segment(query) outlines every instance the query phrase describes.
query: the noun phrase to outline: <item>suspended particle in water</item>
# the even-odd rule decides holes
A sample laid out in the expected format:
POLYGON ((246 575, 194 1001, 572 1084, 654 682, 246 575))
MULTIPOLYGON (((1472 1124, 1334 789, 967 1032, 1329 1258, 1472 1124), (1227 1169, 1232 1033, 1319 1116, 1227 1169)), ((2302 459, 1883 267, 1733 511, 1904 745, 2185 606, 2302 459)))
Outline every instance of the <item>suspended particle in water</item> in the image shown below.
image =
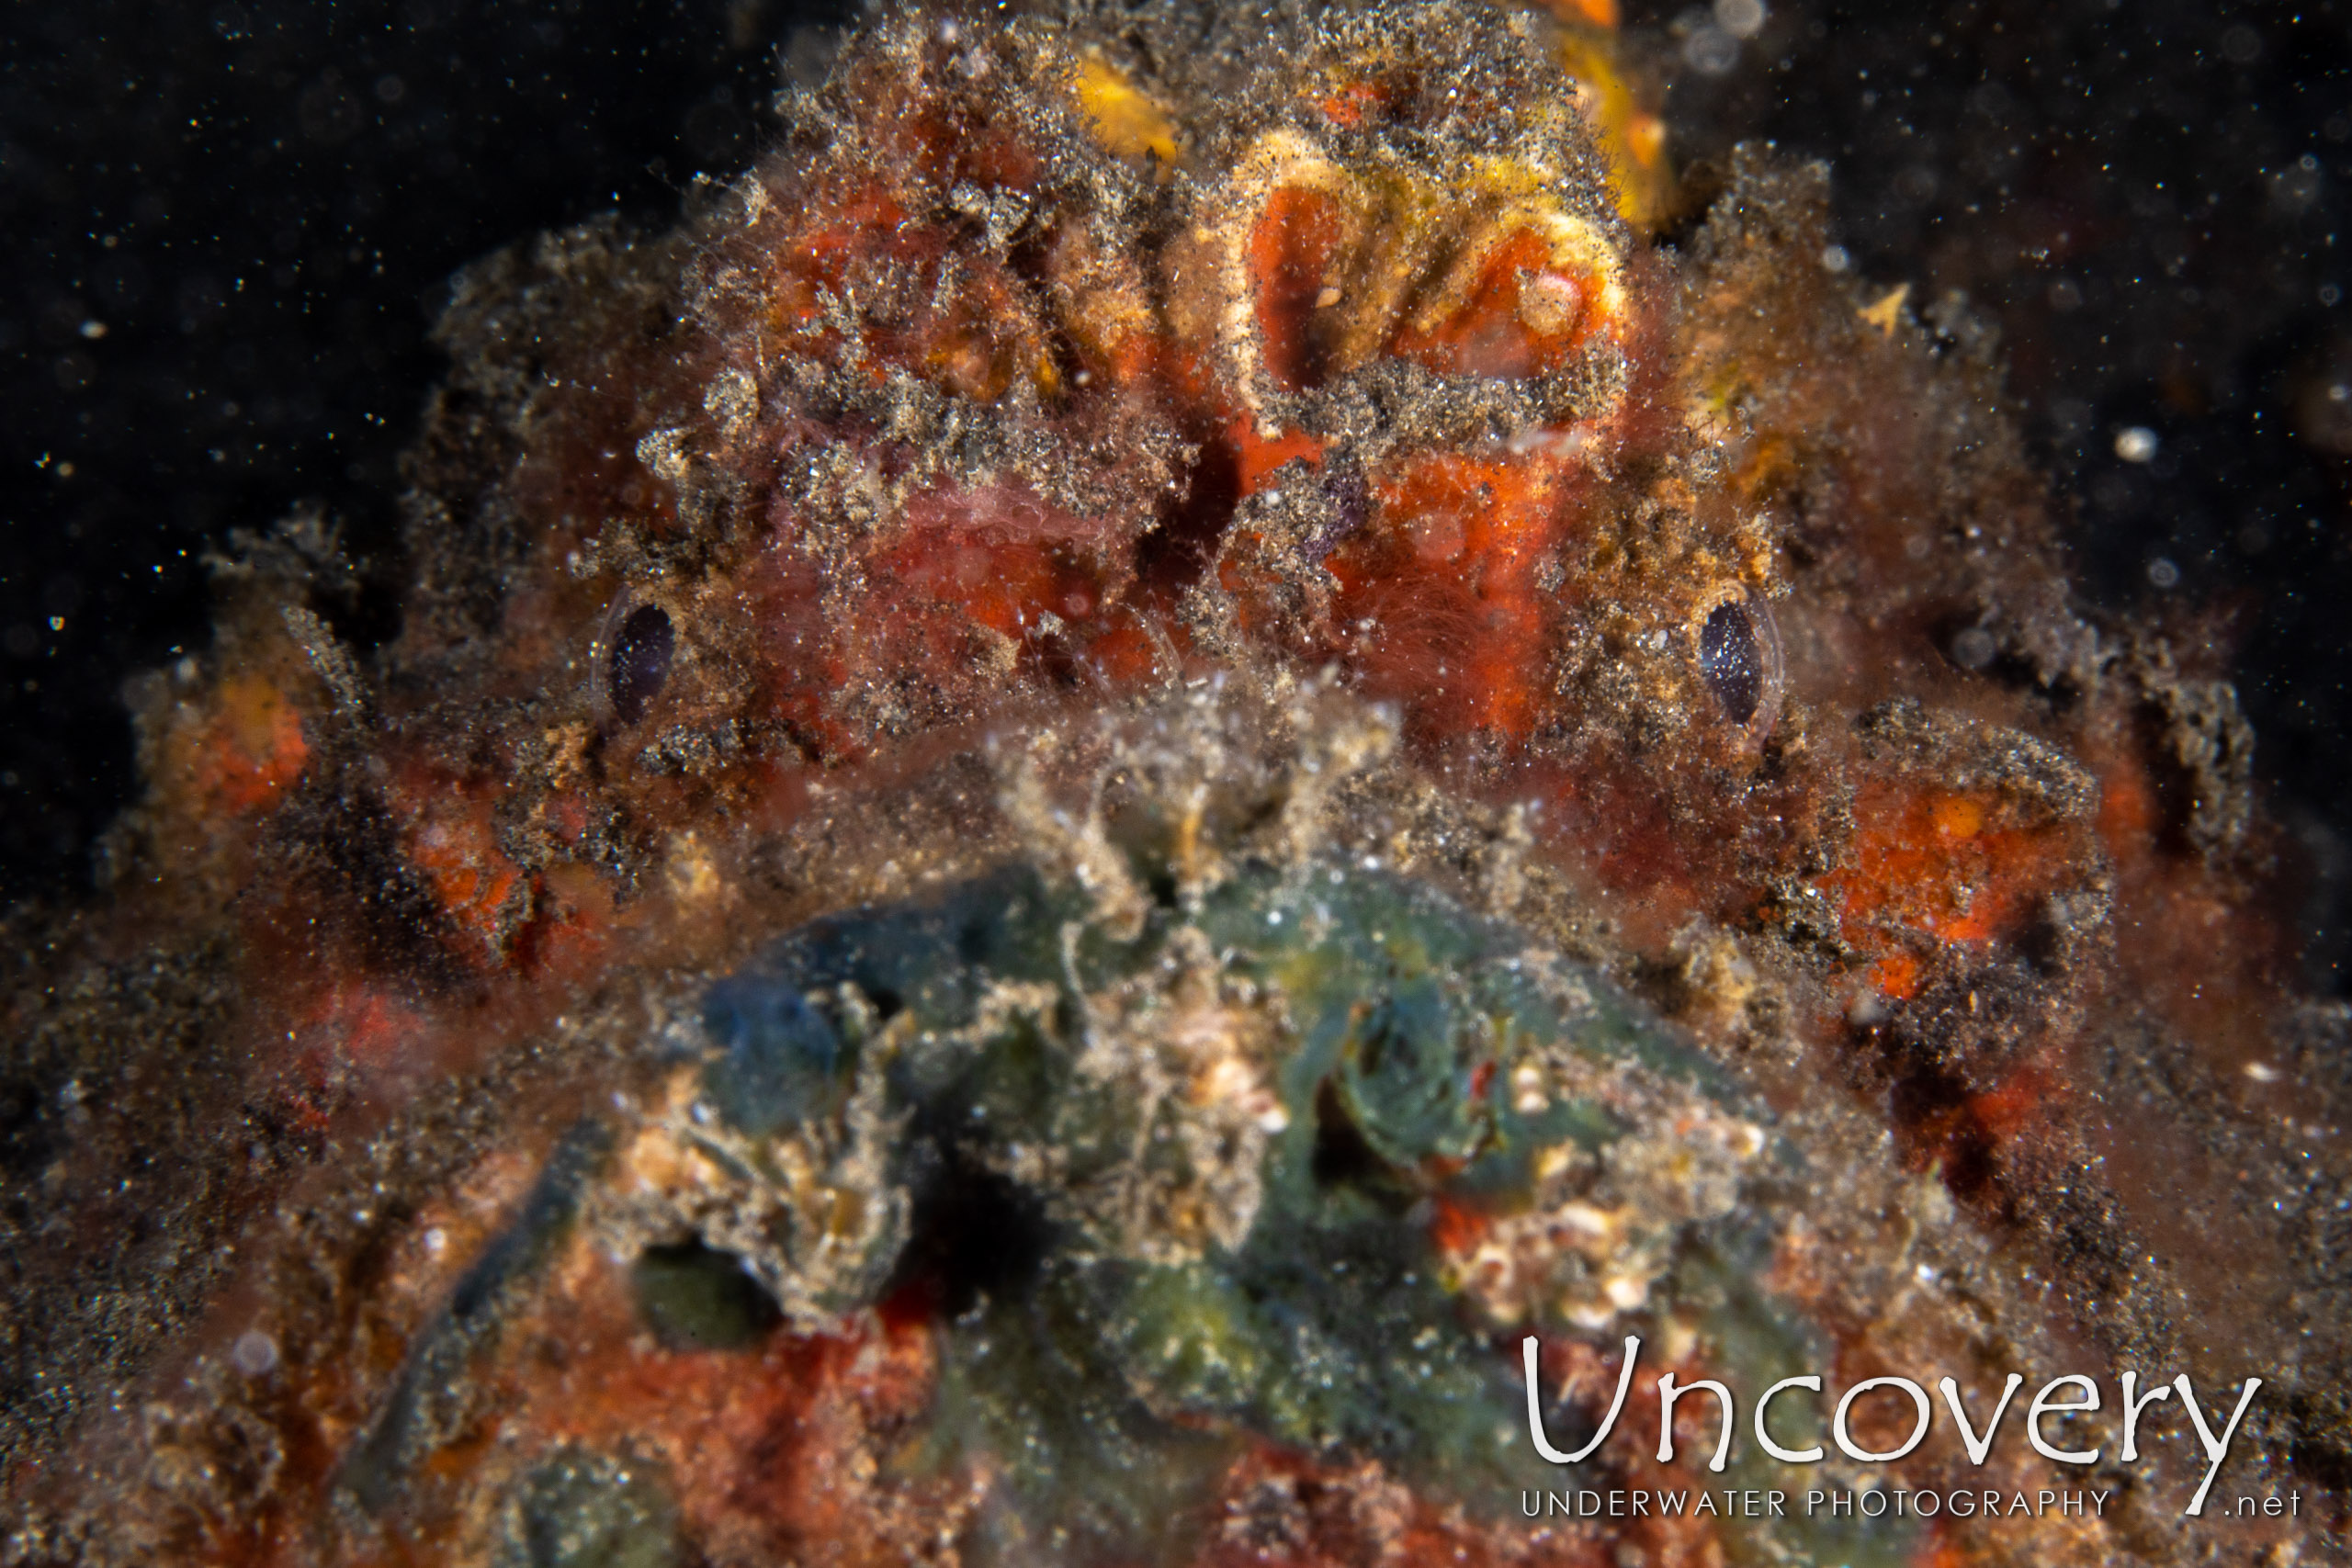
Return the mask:
POLYGON ((245 1332, 233 1342, 230 1353, 231 1361, 241 1371, 251 1377, 264 1376, 275 1369, 279 1362, 279 1351, 275 1340, 266 1333, 257 1329, 245 1332))

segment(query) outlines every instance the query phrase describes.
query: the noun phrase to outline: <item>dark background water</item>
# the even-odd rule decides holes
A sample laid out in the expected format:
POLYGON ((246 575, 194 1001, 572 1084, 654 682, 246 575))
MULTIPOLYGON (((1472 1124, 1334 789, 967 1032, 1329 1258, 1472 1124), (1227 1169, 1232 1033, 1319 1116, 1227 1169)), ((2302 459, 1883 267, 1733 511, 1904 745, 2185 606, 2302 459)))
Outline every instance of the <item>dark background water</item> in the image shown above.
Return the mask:
MULTIPOLYGON (((121 681, 206 637, 204 558, 227 534, 315 503, 341 525, 378 583, 343 629, 364 640, 390 633, 398 457, 439 366, 424 334, 449 272, 501 243, 616 207, 650 228, 666 225, 695 173, 730 174, 775 130, 767 107, 781 69, 808 69, 827 12, 760 1, 236 0, 178 6, 84 0, 12 8, 0 65, 0 895, 68 896, 88 886, 91 845, 134 783, 121 681)), ((1960 290, 1974 322, 1996 328, 2035 445, 2066 508, 2078 581, 2098 604, 2149 609, 2233 647, 2282 851, 2306 873, 2312 980, 2342 989, 2352 848, 2345 695, 2352 652, 2352 13, 2336 5, 2224 6, 2196 0, 1966 0, 1871 7, 1724 0, 1711 7, 1629 7, 1626 25, 1664 73, 1679 155, 1711 160, 1745 136, 1827 158, 1836 169, 1841 245, 1865 278, 1910 283, 1922 308, 1960 290)))

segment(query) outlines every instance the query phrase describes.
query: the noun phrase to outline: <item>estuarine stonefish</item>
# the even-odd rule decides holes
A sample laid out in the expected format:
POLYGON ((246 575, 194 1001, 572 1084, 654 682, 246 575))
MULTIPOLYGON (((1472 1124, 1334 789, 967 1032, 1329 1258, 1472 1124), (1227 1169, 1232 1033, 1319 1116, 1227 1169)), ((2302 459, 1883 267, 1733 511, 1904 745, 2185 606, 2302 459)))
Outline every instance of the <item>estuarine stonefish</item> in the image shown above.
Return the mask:
POLYGON ((2250 736, 2230 686, 2190 649, 2072 602, 1993 368, 1821 261, 1826 171, 1747 152, 1710 180, 1672 178, 1605 29, 1541 12, 1445 3, 1221 13, 1183 4, 899 9, 850 39, 782 143, 673 232, 542 237, 464 275, 440 332, 453 366, 409 463, 412 581, 398 639, 371 652, 334 628, 346 570, 315 518, 253 536, 223 573, 216 644, 135 692, 150 790, 116 832, 107 899, 62 918, 19 917, 7 1132, 6 1562, 2288 1562, 2341 1551, 2351 1365, 2341 1133, 2346 1020, 2285 990, 2250 736), (2011 1378, 2259 1379, 2213 1506, 2185 1516, 2206 1454, 2182 1401, 2088 1416, 2023 1411, 1978 1455, 1893 1383, 1965 1389, 1973 1421, 2011 1378), (1523 1504, 1577 1491, 1682 1497, 1672 1513, 1523 1504), (1533 1440, 1581 1448, 1645 1368, 1605 1443, 1563 1468, 1533 1440), (1653 1375, 1715 1382, 1661 1425, 1653 1375), (1748 1414, 1790 1378, 1772 1458, 1748 1414), (2012 1507, 2045 1489, 2097 1492, 2098 1509, 2012 1507))

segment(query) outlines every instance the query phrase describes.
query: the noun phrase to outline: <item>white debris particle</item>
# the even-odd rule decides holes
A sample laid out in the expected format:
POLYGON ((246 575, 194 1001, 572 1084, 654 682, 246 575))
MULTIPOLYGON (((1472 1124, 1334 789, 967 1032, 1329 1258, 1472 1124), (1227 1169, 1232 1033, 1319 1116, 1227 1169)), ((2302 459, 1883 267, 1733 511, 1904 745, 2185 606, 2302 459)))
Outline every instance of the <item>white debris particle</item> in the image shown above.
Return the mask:
POLYGON ((232 1346, 229 1358, 239 1371, 252 1377, 263 1376, 276 1368, 279 1360, 278 1348, 270 1335, 254 1328, 240 1336, 232 1346))

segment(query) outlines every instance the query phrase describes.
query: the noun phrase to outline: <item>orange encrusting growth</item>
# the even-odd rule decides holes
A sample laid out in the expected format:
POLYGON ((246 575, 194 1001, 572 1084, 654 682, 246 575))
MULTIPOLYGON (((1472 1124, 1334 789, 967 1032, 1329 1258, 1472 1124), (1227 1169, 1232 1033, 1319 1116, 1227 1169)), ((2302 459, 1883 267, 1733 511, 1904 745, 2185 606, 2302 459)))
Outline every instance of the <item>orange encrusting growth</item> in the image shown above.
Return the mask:
POLYGON ((1883 995, 1900 1000, 1914 995, 1922 974, 1921 941, 1929 953, 1946 945, 1974 946, 2016 935, 2040 898, 2070 885, 2078 874, 2081 846, 2063 826, 2013 822, 1996 795, 1873 783, 1861 791, 1855 805, 1855 832, 1849 863, 1820 877, 1820 885, 1838 900, 1847 941, 1872 960, 1871 979, 1883 995))
POLYGON ((1552 8, 1565 19, 1582 22, 1602 29, 1614 29, 1619 26, 1621 18, 1617 0, 1555 0, 1552 8))
POLYGON ((477 944, 482 957, 494 960, 525 908, 528 888, 524 874, 498 847, 489 800, 452 781, 403 792, 414 813, 404 838, 409 860, 427 879, 433 898, 460 933, 477 944))
POLYGON ((189 791, 212 810, 226 815, 248 814, 276 805, 306 765, 311 751, 303 733, 300 709, 280 686, 264 678, 240 675, 225 678, 211 695, 209 706, 175 725, 166 746, 162 768, 185 779, 189 791))

